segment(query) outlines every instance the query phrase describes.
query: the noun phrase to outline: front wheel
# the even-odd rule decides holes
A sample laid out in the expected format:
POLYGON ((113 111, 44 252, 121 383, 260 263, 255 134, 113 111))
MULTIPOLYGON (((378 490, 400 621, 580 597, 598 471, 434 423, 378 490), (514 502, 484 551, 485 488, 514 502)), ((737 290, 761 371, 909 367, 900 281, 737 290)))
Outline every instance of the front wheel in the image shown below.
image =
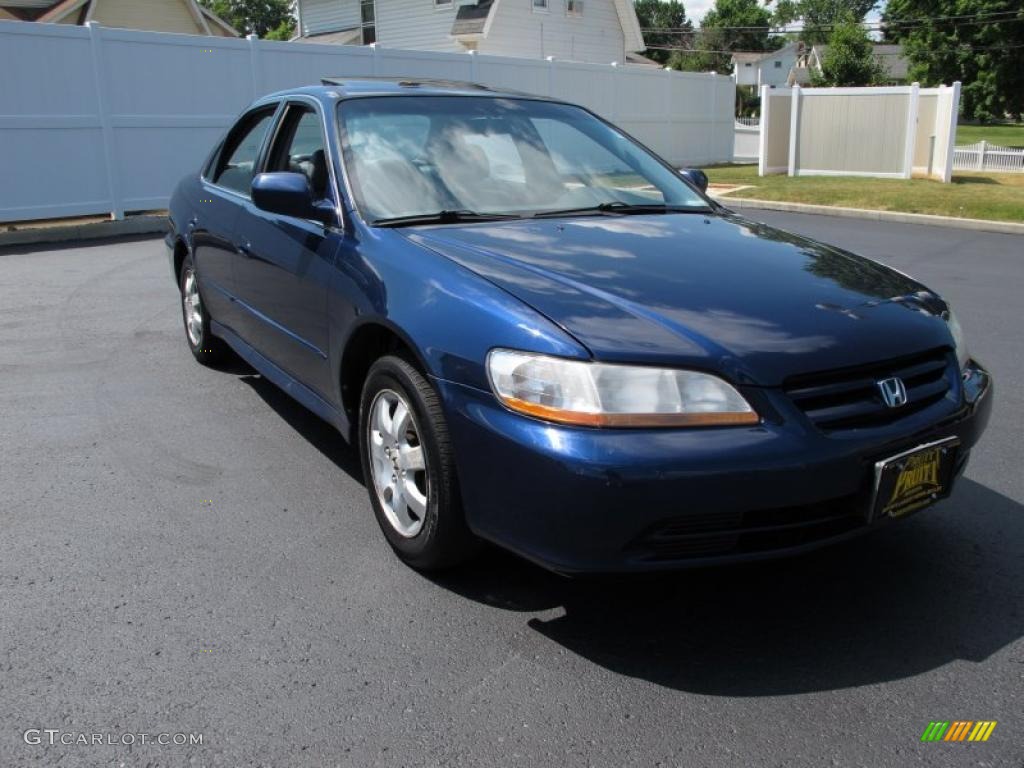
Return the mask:
POLYGON ((386 356, 375 362, 368 373, 361 397, 359 434, 360 450, 364 476, 377 520, 390 545, 403 561, 418 570, 434 570, 454 566, 466 560, 476 550, 477 542, 465 523, 446 423, 437 393, 426 379, 407 360, 394 356, 386 356))

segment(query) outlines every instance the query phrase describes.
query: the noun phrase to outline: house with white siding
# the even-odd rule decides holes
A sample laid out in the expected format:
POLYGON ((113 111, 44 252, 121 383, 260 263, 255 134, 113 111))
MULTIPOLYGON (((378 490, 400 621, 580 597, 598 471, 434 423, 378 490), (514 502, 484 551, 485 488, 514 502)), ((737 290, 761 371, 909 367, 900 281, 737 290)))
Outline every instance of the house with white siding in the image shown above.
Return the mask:
POLYGON ((733 70, 732 76, 737 85, 782 87, 787 85, 790 73, 796 64, 799 57, 804 54, 805 48, 803 42, 793 42, 777 50, 760 53, 734 53, 731 58, 733 70))
POLYGON ((644 41, 631 0, 427 0, 298 0, 299 39, 308 42, 351 44, 377 43, 392 48, 446 52, 477 51, 484 54, 531 58, 545 58, 596 63, 626 62, 628 55, 644 50, 644 41))

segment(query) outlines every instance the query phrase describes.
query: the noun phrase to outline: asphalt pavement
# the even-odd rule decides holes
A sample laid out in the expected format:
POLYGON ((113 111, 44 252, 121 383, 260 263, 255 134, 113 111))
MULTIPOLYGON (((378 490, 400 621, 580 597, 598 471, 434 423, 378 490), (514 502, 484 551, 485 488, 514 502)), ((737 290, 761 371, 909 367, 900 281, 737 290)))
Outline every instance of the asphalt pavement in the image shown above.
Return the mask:
MULTIPOLYGON (((915 276, 946 295, 957 309, 973 352, 997 377, 995 414, 953 499, 885 531, 796 559, 646 579, 567 580, 495 551, 463 571, 429 579, 401 565, 389 551, 373 519, 354 453, 326 426, 240 363, 215 371, 195 364, 185 345, 176 292, 159 239, 0 252, 0 766, 610 766, 1024 766, 1024 432, 1023 237, 767 212, 750 216, 867 254, 915 276), (986 743, 920 743, 920 735, 932 720, 997 720, 986 743), (200 736, 202 744, 154 744, 158 734, 200 736)), ((506 493, 525 480, 510 471, 506 493)))

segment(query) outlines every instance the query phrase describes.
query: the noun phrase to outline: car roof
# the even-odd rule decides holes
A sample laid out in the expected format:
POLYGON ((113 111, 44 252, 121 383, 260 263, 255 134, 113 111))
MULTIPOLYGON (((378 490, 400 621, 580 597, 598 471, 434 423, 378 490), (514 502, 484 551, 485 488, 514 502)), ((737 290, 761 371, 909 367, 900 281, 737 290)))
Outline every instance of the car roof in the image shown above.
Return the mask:
POLYGON ((306 95, 327 101, 334 101, 349 98, 380 95, 401 96, 431 95, 524 98, 553 101, 545 97, 506 89, 495 89, 476 83, 424 78, 374 78, 365 77, 324 77, 319 85, 288 89, 268 95, 262 101, 294 95, 306 95))

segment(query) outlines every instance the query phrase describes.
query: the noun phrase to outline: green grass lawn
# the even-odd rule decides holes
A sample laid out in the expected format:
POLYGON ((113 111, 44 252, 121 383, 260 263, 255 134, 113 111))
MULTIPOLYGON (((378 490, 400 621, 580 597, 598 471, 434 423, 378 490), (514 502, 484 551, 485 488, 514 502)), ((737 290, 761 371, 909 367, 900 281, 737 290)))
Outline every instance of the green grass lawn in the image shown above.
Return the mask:
POLYGON ((972 144, 984 140, 992 144, 1011 147, 1024 147, 1024 123, 1014 125, 957 125, 956 145, 972 144))
POLYGON ((726 196, 769 200, 982 219, 1024 222, 1024 174, 998 174, 960 173, 954 176, 951 185, 923 179, 904 180, 857 177, 790 177, 783 175, 758 177, 756 165, 731 165, 705 168, 711 184, 752 185, 726 196))

